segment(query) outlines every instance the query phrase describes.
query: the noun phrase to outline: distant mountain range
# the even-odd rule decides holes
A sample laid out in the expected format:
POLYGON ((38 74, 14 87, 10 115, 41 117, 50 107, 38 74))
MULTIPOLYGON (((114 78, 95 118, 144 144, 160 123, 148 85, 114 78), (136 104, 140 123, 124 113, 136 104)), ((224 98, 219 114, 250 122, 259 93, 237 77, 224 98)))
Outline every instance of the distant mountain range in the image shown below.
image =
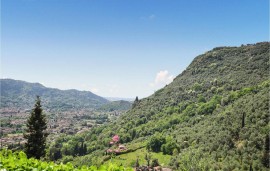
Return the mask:
POLYGON ((1 108, 6 107, 11 107, 25 109, 31 109, 33 106, 37 95, 41 97, 43 107, 46 109, 59 110, 64 110, 62 111, 73 109, 96 109, 109 102, 108 100, 93 93, 89 91, 80 91, 72 89, 70 90, 61 90, 54 88, 48 88, 39 83, 31 83, 23 81, 10 79, 1 79, 1 108))

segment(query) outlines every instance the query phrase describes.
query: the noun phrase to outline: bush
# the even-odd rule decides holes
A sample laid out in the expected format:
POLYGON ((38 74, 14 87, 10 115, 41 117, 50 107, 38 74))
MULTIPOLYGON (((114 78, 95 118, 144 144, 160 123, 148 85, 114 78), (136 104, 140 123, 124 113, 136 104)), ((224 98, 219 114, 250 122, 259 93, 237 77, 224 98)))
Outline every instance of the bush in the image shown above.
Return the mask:
POLYGON ((146 145, 147 150, 150 150, 154 152, 159 152, 161 151, 161 147, 164 143, 165 144, 166 141, 165 138, 159 135, 154 135, 156 136, 151 137, 150 141, 147 143, 147 147, 146 145))
POLYGON ((58 165, 52 162, 49 163, 38 160, 33 158, 27 159, 27 157, 25 153, 21 151, 21 152, 12 153, 10 150, 5 150, 5 149, 0 151, 1 164, 0 165, 0 170, 43 170, 60 171, 64 171, 62 170, 69 171, 105 171, 103 170, 112 171, 116 171, 114 170, 123 171, 132 171, 132 168, 125 168, 122 166, 118 166, 114 164, 110 163, 106 165, 103 165, 99 167, 93 166, 88 167, 84 165, 79 168, 75 168, 71 163, 63 164, 62 163, 58 165))
POLYGON ((176 142, 171 139, 167 140, 166 144, 163 144, 161 148, 161 151, 164 153, 162 154, 167 154, 172 155, 174 150, 176 149, 177 151, 178 148, 176 142))

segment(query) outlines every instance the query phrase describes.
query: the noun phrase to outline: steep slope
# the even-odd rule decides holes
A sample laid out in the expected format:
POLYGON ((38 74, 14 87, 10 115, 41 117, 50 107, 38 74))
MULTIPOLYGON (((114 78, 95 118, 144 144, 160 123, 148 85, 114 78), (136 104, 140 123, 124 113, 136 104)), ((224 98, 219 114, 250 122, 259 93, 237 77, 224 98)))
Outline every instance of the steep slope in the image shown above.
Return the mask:
POLYGON ((108 103, 109 101, 88 91, 68 90, 61 90, 52 88, 48 88, 38 83, 30 83, 23 81, 8 79, 1 79, 1 107, 12 107, 24 109, 30 109, 34 103, 35 99, 37 95, 41 96, 43 106, 48 109, 55 110, 81 109, 82 108, 97 108, 104 104, 108 103))
POLYGON ((219 94, 223 91, 227 92, 228 91, 241 89, 241 88, 255 85, 266 79, 269 75, 269 62, 268 64, 269 56, 269 43, 257 43, 259 44, 240 47, 225 47, 215 48, 211 51, 208 52, 195 58, 188 68, 175 78, 171 84, 162 89, 161 89, 147 99, 141 100, 135 111, 144 105, 144 109, 153 107, 157 110, 169 105, 175 105, 182 101, 189 100, 196 100, 198 94, 203 95, 207 100, 215 94, 219 94))
MULTIPOLYGON (((176 77, 172 83, 159 90, 149 97, 138 101, 131 110, 130 110, 118 120, 108 125, 93 129, 82 136, 87 143, 89 155, 76 158, 73 162, 77 164, 88 163, 97 163, 101 160, 106 160, 108 156, 101 158, 105 150, 109 148, 108 143, 111 137, 116 134, 120 135, 120 143, 125 143, 130 152, 140 148, 146 148, 152 151, 171 155, 171 163, 166 163, 175 169, 184 170, 247 170, 250 168, 257 170, 267 170, 269 155, 269 108, 269 42, 265 42, 237 47, 219 47, 198 56, 194 60, 186 70, 176 77)), ((146 154, 135 154, 139 156, 143 156, 146 154)), ((123 159, 123 165, 125 161, 130 159, 123 159)))

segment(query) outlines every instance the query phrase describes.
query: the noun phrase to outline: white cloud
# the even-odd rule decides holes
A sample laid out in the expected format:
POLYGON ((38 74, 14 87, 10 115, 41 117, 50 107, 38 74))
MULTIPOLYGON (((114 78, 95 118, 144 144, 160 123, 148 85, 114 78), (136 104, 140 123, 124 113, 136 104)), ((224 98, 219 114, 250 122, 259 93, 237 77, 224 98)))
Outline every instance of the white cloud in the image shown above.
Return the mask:
POLYGON ((155 81, 152 83, 150 83, 150 86, 153 87, 161 87, 172 82, 174 78, 174 76, 169 74, 170 73, 166 70, 162 70, 164 71, 159 71, 156 75, 155 81))

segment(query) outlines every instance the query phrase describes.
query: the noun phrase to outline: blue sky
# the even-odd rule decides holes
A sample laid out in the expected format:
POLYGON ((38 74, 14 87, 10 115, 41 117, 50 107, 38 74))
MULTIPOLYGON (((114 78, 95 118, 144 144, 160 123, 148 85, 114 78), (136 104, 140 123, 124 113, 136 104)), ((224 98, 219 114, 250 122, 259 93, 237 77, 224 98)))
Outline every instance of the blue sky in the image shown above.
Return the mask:
POLYGON ((32 82, 39 82, 49 87, 64 89, 71 89, 88 90, 102 96, 111 97, 145 97, 167 84, 185 69, 196 56, 218 46, 235 46, 269 40, 269 0, 228 0, 224 1, 210 0, 79 0, 1 0, 1 77, 17 79, 32 82))

